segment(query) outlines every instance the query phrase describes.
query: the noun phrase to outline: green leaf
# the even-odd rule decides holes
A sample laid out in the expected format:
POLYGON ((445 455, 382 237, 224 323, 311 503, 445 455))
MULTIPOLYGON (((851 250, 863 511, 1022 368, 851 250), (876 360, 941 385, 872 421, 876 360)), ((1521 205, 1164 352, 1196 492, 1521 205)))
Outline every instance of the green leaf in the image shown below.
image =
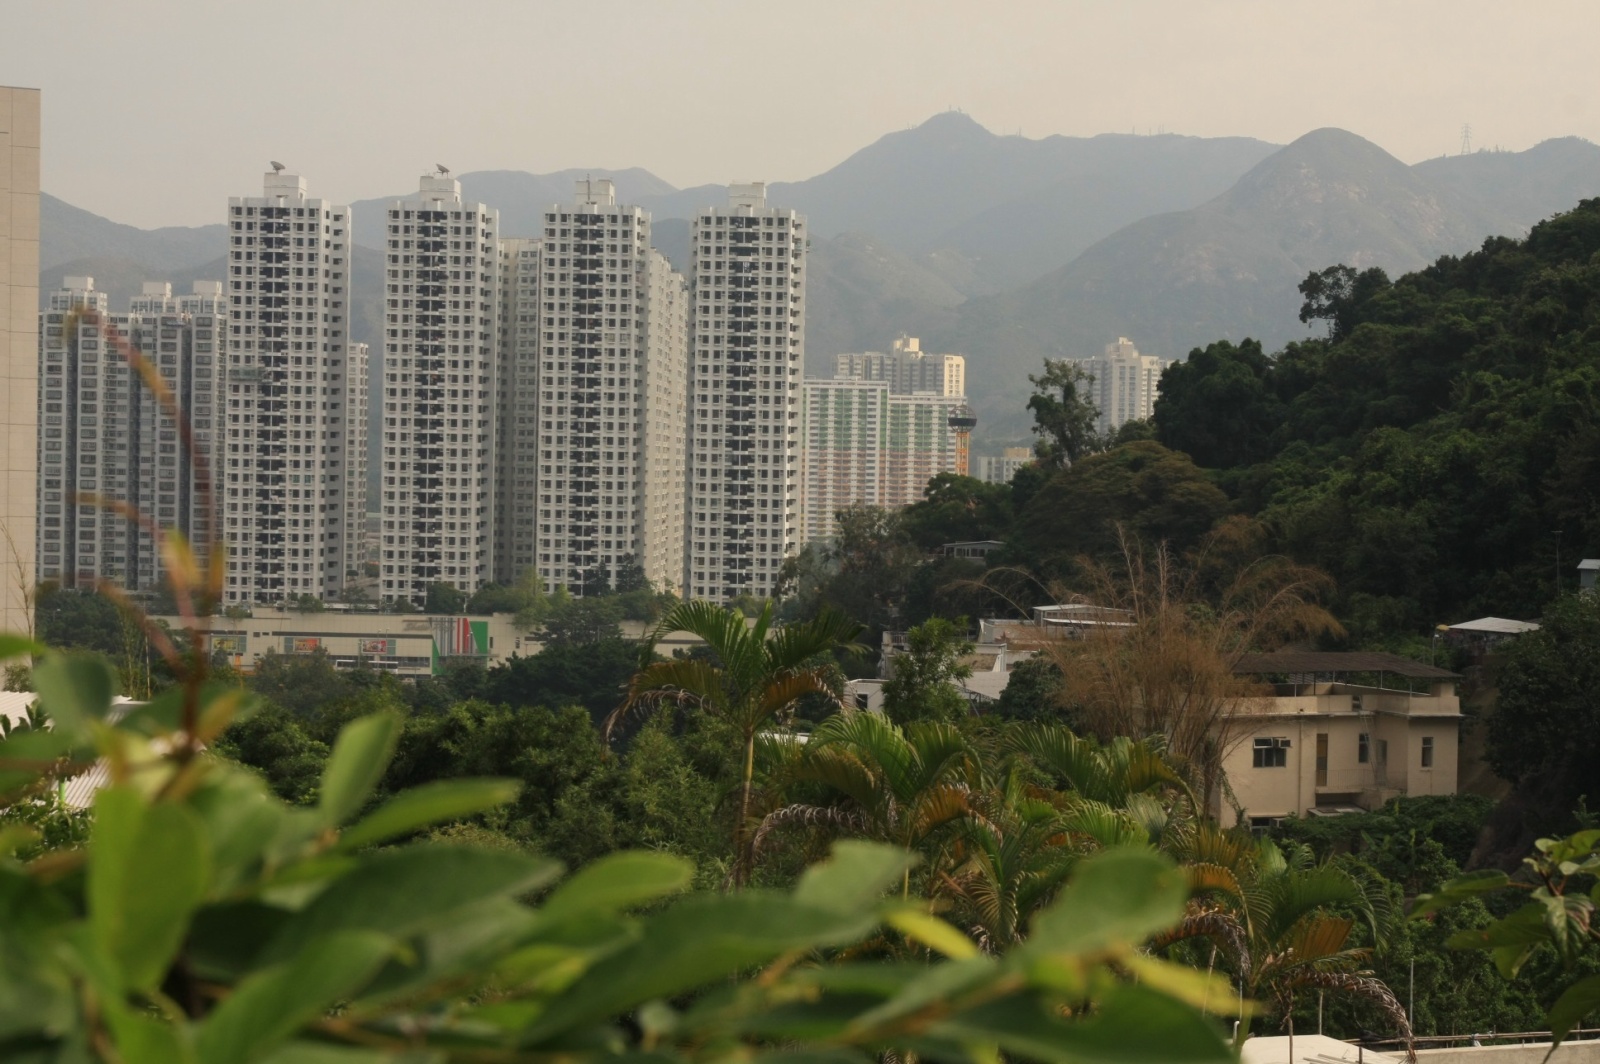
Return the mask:
POLYGON ((32 674, 35 687, 39 694, 39 705, 58 729, 75 738, 87 737, 89 722, 104 719, 110 710, 116 689, 116 676, 109 663, 97 655, 85 653, 62 654, 50 653, 36 664, 32 674))
POLYGON ((869 1031, 879 1027, 890 1026, 925 1009, 938 1007, 991 982, 1001 973, 1001 966, 992 958, 982 954, 965 959, 929 966, 919 976, 907 983, 890 999, 856 1017, 850 1027, 857 1031, 869 1031))
POLYGON ((418 845, 365 855, 358 867, 334 881, 289 921, 265 951, 262 960, 270 963, 290 957, 321 937, 340 930, 373 930, 402 939, 434 927, 447 926, 459 910, 494 897, 510 897, 530 892, 552 881, 561 872, 559 863, 522 854, 436 845, 418 845))
POLYGON ((91 925, 97 942, 129 988, 148 991, 160 983, 184 937, 192 912, 203 896, 210 875, 206 844, 198 818, 189 808, 168 803, 146 807, 139 795, 127 786, 104 789, 97 798, 89 851, 88 889, 91 925))
POLYGON ((1034 920, 1031 936, 1018 953, 1084 953, 1116 946, 1136 945, 1151 934, 1179 922, 1188 896, 1188 884, 1181 870, 1167 858, 1146 849, 1111 849, 1080 862, 1058 900, 1034 920))
POLYGON ((355 849, 409 833, 429 825, 473 815, 514 801, 523 786, 518 780, 484 778, 477 779, 437 780, 403 791, 342 833, 339 846, 345 850, 355 849))
POLYGON ((0 662, 28 655, 39 655, 45 653, 46 649, 43 645, 24 635, 16 633, 0 633, 0 662))
POLYGON ((259 863, 264 852, 278 834, 287 813, 285 806, 268 793, 260 777, 224 762, 208 773, 203 784, 190 799, 190 805, 200 817, 212 846, 213 864, 213 891, 224 895, 245 884, 259 873, 259 863))
POLYGON ((282 1045, 277 1051, 262 1059, 261 1064, 392 1064, 403 1060, 404 1064, 441 1064, 446 1059, 442 1053, 408 1050, 402 1055, 379 1050, 327 1043, 296 1040, 282 1045))
POLYGON ((114 1035, 118 1055, 123 1064, 189 1064, 196 1059, 193 1048, 185 1036, 187 1032, 159 1016, 142 1010, 133 1009, 120 1002, 109 1002, 105 1008, 107 1021, 114 1035))
POLYGON ((541 906, 541 912, 547 919, 564 920, 590 913, 615 913, 649 903, 687 888, 693 877, 693 865, 684 859, 657 853, 633 851, 612 854, 590 864, 559 886, 541 906))
POLYGON ((1586 1016, 1600 1009, 1600 975, 1587 977, 1570 986, 1552 1006, 1547 1017, 1552 1033, 1553 1046, 1559 1046, 1568 1033, 1586 1016))
POLYGON ((336 828, 360 810, 380 780, 392 756, 401 728, 399 716, 391 713, 378 713, 353 721, 342 730, 325 767, 321 783, 319 802, 322 824, 336 828))
POLYGON ((649 917, 638 940, 608 955, 588 969, 564 994, 554 998, 524 1039, 533 1045, 553 1036, 622 1013, 652 999, 674 997, 795 950, 845 945, 862 939, 876 923, 870 914, 857 915, 802 905, 786 896, 754 891, 731 895, 691 895, 663 912, 649 917))
POLYGON ((911 907, 896 907, 886 912, 885 921, 910 939, 952 959, 964 959, 978 954, 978 948, 967 935, 935 915, 911 907))
POLYGON ((1019 1057, 1063 1064, 1234 1064, 1238 1059, 1215 1026, 1187 1005, 1139 985, 1115 986, 1086 1018, 1064 1023, 1049 1006, 1021 994, 957 1014, 929 1028, 930 1035, 966 1043, 990 1042, 1019 1057))
POLYGON ((1445 883, 1436 893, 1418 895, 1409 915, 1415 919, 1460 903, 1472 897, 1504 888, 1510 883, 1509 877, 1503 872, 1494 870, 1482 870, 1459 876, 1445 883))
POLYGON ((244 1064, 264 1058, 281 1043, 324 1014, 333 1005, 354 995, 373 977, 395 949, 394 941, 382 934, 359 931, 339 931, 307 943, 286 960, 243 981, 201 1025, 196 1042, 202 1064, 244 1064))
POLYGON ((1507 978, 1513 978, 1536 946, 1550 942, 1550 933, 1545 921, 1546 907, 1538 902, 1532 902, 1483 929, 1470 929, 1457 932, 1446 941, 1447 947, 1453 949, 1488 949, 1498 969, 1507 978))
POLYGON ((917 857, 895 847, 856 840, 842 840, 833 845, 828 860, 806 868, 793 892, 794 900, 800 904, 841 912, 862 912, 874 906, 890 886, 899 882, 904 873, 916 863, 917 857))
POLYGON ((403 1060, 405 1064, 439 1064, 446 1059, 442 1053, 408 1050, 402 1055, 374 1049, 298 1040, 283 1044, 277 1051, 262 1059, 261 1064, 389 1064, 403 1060))

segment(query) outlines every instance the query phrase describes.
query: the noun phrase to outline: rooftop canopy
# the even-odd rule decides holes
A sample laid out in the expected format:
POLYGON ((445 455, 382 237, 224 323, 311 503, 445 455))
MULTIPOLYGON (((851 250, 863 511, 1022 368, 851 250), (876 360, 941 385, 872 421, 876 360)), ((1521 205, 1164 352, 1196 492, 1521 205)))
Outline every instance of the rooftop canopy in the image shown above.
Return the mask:
POLYGON ((1236 674, 1261 675, 1314 673, 1388 673, 1414 679, 1454 680, 1460 678, 1458 674, 1393 654, 1378 652, 1339 652, 1283 651, 1269 654, 1247 654, 1242 656, 1232 669, 1236 674))
POLYGON ((1539 630, 1540 624, 1533 622, 1493 617, 1485 617, 1480 619, 1448 625, 1450 632, 1464 632, 1469 633, 1514 635, 1539 630))

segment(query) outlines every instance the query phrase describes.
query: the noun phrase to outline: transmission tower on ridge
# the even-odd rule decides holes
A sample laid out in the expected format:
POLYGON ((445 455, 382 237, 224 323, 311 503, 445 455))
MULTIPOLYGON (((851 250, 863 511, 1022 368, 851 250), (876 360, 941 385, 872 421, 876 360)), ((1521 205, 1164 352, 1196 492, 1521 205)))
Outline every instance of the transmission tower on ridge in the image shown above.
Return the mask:
POLYGON ((1461 154, 1466 155, 1471 153, 1471 129, 1470 124, 1463 124, 1461 132, 1461 154))

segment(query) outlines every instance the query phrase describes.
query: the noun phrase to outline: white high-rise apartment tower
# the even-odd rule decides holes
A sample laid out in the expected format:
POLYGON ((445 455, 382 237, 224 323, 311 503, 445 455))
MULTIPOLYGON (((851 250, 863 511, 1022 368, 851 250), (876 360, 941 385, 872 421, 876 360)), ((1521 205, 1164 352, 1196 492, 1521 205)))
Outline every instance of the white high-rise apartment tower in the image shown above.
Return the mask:
POLYGON ((1078 360, 1078 364, 1094 378, 1088 392, 1100 410, 1096 429, 1103 433, 1114 431, 1127 421, 1149 419, 1153 414, 1154 403, 1158 394, 1160 376, 1172 361, 1153 356, 1141 355, 1128 338, 1119 338, 1116 343, 1108 344, 1102 358, 1078 360))
POLYGON ((692 225, 691 377, 687 584, 690 596, 724 602, 742 595, 768 597, 785 558, 799 550, 800 403, 804 350, 806 225, 798 212, 765 206, 765 184, 731 185, 728 207, 702 210, 692 225))
POLYGON ((536 528, 536 568, 549 587, 564 586, 578 593, 614 583, 628 561, 641 567, 650 581, 676 587, 682 574, 683 420, 686 398, 686 300, 683 280, 650 245, 650 217, 641 209, 617 204, 610 180, 580 180, 575 203, 546 211, 533 324, 539 337, 536 381, 527 386, 518 378, 517 436, 531 427, 525 419, 533 414, 538 446, 536 501, 518 503, 513 522, 536 528))
POLYGON ((226 452, 215 456, 229 550, 225 594, 227 603, 278 602, 304 595, 330 600, 343 588, 346 544, 346 406, 351 233, 349 208, 308 196, 304 178, 276 170, 264 175, 263 196, 229 199, 229 313, 225 394, 227 423, 226 452))
POLYGON ((423 605, 430 585, 443 582, 469 595, 493 579, 495 472, 494 468, 499 285, 498 212, 479 203, 463 203, 459 181, 442 174, 422 176, 417 195, 390 203, 387 219, 380 598, 423 605))

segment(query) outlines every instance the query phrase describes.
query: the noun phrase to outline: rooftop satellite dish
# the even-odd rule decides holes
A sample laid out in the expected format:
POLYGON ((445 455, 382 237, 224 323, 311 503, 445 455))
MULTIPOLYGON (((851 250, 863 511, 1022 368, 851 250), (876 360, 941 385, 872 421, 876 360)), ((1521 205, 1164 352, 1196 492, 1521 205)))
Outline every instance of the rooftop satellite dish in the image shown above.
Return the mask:
POLYGON ((448 175, 450 172, 449 168, 441 164, 436 163, 436 167, 440 175, 448 175))
POLYGON ((270 164, 274 172, 277 173, 281 172, 285 169, 285 165, 283 163, 276 161, 271 161, 270 164))

